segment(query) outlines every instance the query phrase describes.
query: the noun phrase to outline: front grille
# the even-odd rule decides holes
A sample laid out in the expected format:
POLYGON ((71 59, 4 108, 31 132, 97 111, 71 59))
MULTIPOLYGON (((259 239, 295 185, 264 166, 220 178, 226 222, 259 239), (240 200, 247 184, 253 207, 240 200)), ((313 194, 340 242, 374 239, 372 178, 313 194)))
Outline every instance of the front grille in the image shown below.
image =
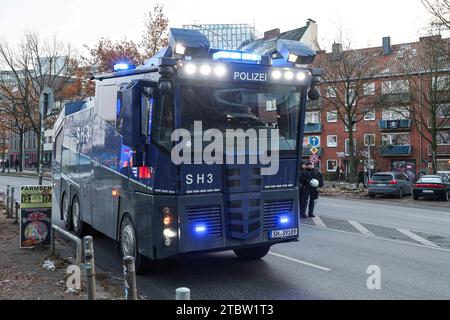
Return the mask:
POLYGON ((280 215, 294 212, 293 211, 293 200, 287 200, 283 201, 269 201, 264 203, 264 231, 268 231, 274 229, 278 227, 278 219, 280 215))
POLYGON ((190 207, 186 208, 188 219, 193 229, 196 224, 202 224, 206 226, 206 234, 213 236, 223 236, 222 225, 222 214, 220 206, 205 206, 201 207, 190 207))

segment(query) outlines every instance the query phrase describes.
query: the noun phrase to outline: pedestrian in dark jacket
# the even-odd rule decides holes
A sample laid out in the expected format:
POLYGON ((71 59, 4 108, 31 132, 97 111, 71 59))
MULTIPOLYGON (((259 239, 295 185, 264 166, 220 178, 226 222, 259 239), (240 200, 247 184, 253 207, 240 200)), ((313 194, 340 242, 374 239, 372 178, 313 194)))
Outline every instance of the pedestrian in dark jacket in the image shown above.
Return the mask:
POLYGON ((362 183, 365 189, 366 188, 367 188, 365 180, 365 176, 366 176, 364 169, 363 170, 362 168, 358 174, 358 181, 357 188, 359 188, 359 185, 362 183))
POLYGON ((302 171, 301 176, 300 202, 300 214, 301 218, 308 218, 306 217, 314 218, 315 201, 318 199, 318 192, 317 187, 311 186, 311 181, 315 179, 319 182, 318 186, 319 188, 324 186, 323 178, 320 172, 316 170, 311 162, 307 162, 306 165, 306 169, 302 171), (308 216, 305 214, 308 208, 308 216))
POLYGON ((18 172, 20 167, 20 163, 19 159, 16 159, 14 163, 15 168, 16 172, 18 172))

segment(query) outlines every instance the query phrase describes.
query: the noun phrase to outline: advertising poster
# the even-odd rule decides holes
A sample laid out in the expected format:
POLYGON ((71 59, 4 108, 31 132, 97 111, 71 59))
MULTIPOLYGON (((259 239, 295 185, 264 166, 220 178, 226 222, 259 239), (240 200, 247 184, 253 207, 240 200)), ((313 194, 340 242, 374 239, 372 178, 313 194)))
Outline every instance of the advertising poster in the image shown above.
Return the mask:
POLYGON ((21 186, 21 201, 20 224, 20 248, 32 248, 38 246, 46 246, 51 244, 51 227, 52 217, 51 213, 52 209, 52 186, 21 186))

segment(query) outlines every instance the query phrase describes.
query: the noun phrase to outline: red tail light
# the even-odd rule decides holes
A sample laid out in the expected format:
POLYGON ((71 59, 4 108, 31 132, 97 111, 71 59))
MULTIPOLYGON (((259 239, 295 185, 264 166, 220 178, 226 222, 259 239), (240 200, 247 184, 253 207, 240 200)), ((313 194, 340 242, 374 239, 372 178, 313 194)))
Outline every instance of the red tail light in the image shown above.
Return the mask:
POLYGON ((397 180, 393 180, 388 183, 390 185, 397 185, 398 184, 397 180))
POLYGON ((418 188, 426 188, 443 189, 445 188, 444 185, 438 184, 429 184, 419 183, 421 184, 416 184, 415 187, 418 188))
POLYGON ((376 184, 376 182, 372 180, 369 180, 368 184, 371 185, 376 184))

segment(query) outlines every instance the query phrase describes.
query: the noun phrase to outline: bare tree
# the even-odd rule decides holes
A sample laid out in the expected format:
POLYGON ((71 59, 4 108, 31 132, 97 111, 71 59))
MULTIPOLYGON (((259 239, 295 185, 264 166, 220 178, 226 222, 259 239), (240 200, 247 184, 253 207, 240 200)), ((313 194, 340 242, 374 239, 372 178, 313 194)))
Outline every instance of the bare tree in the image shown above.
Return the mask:
POLYGON ((442 24, 446 29, 450 29, 450 0, 421 0, 426 9, 437 19, 438 23, 442 24))
POLYGON ((145 30, 143 34, 142 46, 144 50, 144 54, 145 58, 151 58, 163 48, 167 46, 168 42, 168 36, 167 31, 169 24, 169 20, 165 15, 163 11, 163 5, 159 4, 156 4, 152 11, 148 13, 148 15, 145 21, 145 30))
POLYGON ((349 143, 348 148, 349 168, 350 178, 353 182, 356 176, 356 167, 359 160, 353 143, 355 135, 354 132, 358 123, 364 120, 364 118, 375 111, 379 105, 379 101, 376 97, 375 92, 375 88, 372 84, 374 77, 380 74, 383 69, 383 65, 377 57, 379 49, 352 50, 350 44, 347 44, 345 48, 340 44, 333 44, 333 52, 319 57, 318 62, 319 66, 323 68, 324 72, 323 80, 325 91, 323 94, 326 105, 325 110, 329 112, 337 114, 338 120, 342 122, 348 132, 349 143))
POLYGON ((423 139, 429 143, 429 150, 432 156, 433 170, 435 174, 437 170, 437 154, 439 142, 439 136, 444 128, 447 128, 450 124, 450 54, 450 39, 442 39, 440 35, 423 38, 416 46, 412 46, 403 52, 404 58, 401 65, 402 73, 408 75, 409 84, 413 93, 412 98, 413 100, 408 111, 419 132, 423 139))
MULTIPOLYGON (((10 105, 2 108, 9 118, 16 122, 15 128, 23 127, 32 130, 36 135, 38 151, 38 159, 40 156, 41 139, 40 141, 41 121, 39 110, 39 95, 46 86, 54 90, 57 102, 64 100, 65 87, 72 83, 72 77, 78 65, 71 47, 55 38, 49 41, 42 41, 37 34, 27 32, 18 46, 12 47, 6 43, 0 43, 0 65, 5 66, 5 72, 0 73, 0 91, 5 101, 10 105)), ((52 125, 51 119, 46 123, 48 127, 52 125)))

